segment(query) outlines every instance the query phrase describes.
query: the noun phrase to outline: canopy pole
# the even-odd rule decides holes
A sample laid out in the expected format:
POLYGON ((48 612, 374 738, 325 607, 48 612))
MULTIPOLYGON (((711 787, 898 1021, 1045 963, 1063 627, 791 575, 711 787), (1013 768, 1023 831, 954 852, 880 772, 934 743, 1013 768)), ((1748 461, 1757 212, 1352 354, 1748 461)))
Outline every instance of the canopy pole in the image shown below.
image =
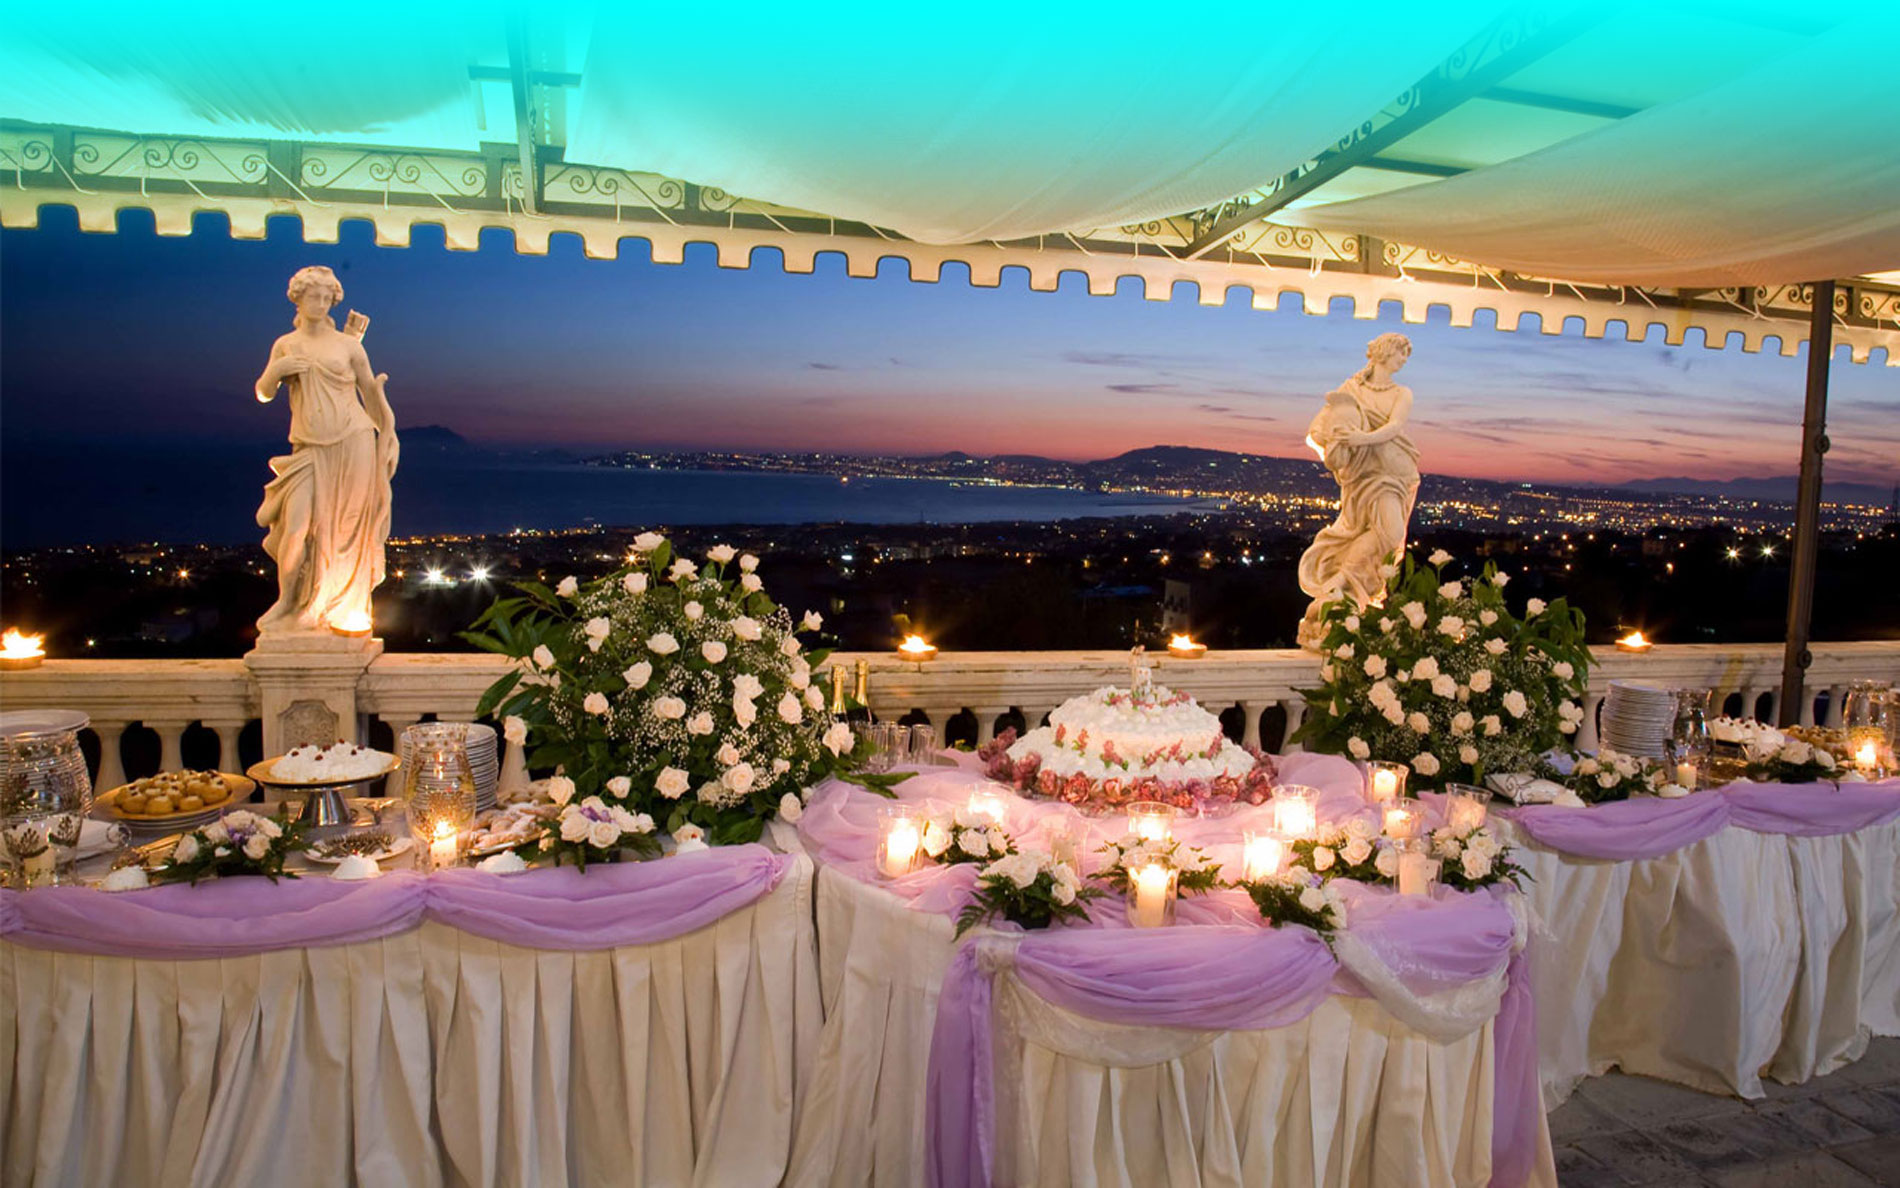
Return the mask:
POLYGON ((1813 604, 1813 590, 1818 551, 1823 457, 1830 445, 1825 429, 1833 323, 1835 282, 1828 280, 1814 284, 1808 347, 1805 406, 1779 714, 1779 725, 1785 727, 1800 723, 1805 673, 1812 660, 1809 644, 1813 604))

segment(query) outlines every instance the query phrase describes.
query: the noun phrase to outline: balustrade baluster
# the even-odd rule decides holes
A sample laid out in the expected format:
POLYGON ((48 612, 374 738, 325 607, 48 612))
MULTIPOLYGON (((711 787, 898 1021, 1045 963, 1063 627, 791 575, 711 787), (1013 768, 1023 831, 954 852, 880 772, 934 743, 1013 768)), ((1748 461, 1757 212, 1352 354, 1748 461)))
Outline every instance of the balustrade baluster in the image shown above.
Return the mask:
POLYGON ((977 746, 986 745, 994 739, 997 719, 1010 710, 1009 706, 977 706, 974 711, 977 719, 977 746))
POLYGON ((1261 747, 1261 720, 1263 708, 1258 701, 1243 701, 1239 703, 1243 714, 1243 731, 1241 740, 1242 746, 1261 747))
POLYGON ((128 722, 96 718, 90 723, 99 740, 101 754, 99 770, 94 781, 95 789, 102 792, 127 783, 121 751, 122 738, 128 722))
POLYGON ((240 736, 246 723, 242 721, 217 720, 204 723, 217 734, 219 745, 218 769, 227 772, 241 772, 243 768, 240 756, 240 736))
POLYGON ((1762 720, 1759 711, 1759 704, 1761 696, 1766 690, 1762 687, 1756 686, 1744 687, 1740 718, 1754 720, 1762 720))
POLYGON ((148 720, 143 723, 159 735, 161 746, 161 754, 158 771, 163 772, 175 772, 183 769, 182 748, 182 736, 191 723, 186 721, 172 720, 148 720))
POLYGON ((1845 691, 1844 685, 1831 685, 1826 688, 1826 692, 1828 700, 1823 723, 1827 728, 1840 728, 1842 721, 1842 701, 1845 691))
POLYGON ((1292 754, 1304 751, 1304 745, 1290 741, 1302 722, 1308 706, 1303 698, 1296 695, 1290 698, 1280 699, 1277 703, 1284 708, 1285 716, 1285 735, 1280 748, 1281 754, 1292 754))

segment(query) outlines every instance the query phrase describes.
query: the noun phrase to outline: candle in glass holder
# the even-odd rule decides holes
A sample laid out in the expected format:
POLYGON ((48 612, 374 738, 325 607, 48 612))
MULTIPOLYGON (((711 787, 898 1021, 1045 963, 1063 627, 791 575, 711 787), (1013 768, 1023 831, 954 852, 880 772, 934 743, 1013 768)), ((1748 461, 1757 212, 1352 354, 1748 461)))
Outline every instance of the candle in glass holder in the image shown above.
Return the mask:
POLYGON ((1425 896, 1430 894, 1431 885, 1438 872, 1438 863, 1430 858, 1422 845, 1408 845, 1401 852, 1398 865, 1398 892, 1404 896, 1425 896))
POLYGON ((1422 820, 1414 802, 1396 801, 1384 811, 1383 828, 1386 836, 1402 841, 1416 837, 1422 826, 1422 820))
POLYGON ((1007 804, 1001 792, 989 789, 979 789, 971 792, 967 806, 971 813, 983 817, 993 824, 999 825, 1004 822, 1007 810, 1007 804))
POLYGON ((1849 732, 1849 745, 1854 766, 1864 775, 1873 776, 1879 773, 1881 766, 1881 745, 1884 740, 1884 731, 1860 729, 1849 732))
POLYGON ((1131 891, 1128 902, 1128 921, 1133 927, 1144 928, 1162 927, 1171 922, 1176 892, 1177 872, 1165 864, 1156 862, 1144 865, 1130 872, 1131 891))
POLYGON ((1243 835, 1243 881, 1254 882, 1266 879, 1278 874, 1284 857, 1285 843, 1281 837, 1271 832, 1245 831, 1243 835))
POLYGON ((1317 830, 1317 791, 1309 787, 1289 785, 1274 789, 1273 802, 1275 830, 1285 838, 1295 840, 1310 838, 1317 830))
POLYGON ((878 870, 887 878, 901 877, 911 871, 921 850, 922 824, 909 806, 894 806, 886 809, 878 855, 878 870))
POLYGON ((1491 798, 1489 790, 1467 785, 1453 784, 1448 787, 1447 806, 1447 823, 1457 833, 1464 834, 1481 827, 1485 823, 1488 803, 1491 798))
POLYGON ((1368 790, 1370 798, 1376 803, 1391 803, 1403 796, 1409 769, 1405 764, 1379 761, 1368 764, 1368 790))
POLYGON ((1146 841, 1164 841, 1170 839, 1175 808, 1164 803, 1143 801, 1130 804, 1128 815, 1128 831, 1146 841))
POLYGON ((1695 790, 1699 782, 1699 773, 1697 764, 1692 760, 1683 760, 1676 764, 1674 770, 1674 782, 1685 789, 1695 790))
POLYGON ((442 870, 454 866, 459 857, 459 836, 453 824, 447 820, 437 820, 430 837, 429 856, 430 870, 442 870))

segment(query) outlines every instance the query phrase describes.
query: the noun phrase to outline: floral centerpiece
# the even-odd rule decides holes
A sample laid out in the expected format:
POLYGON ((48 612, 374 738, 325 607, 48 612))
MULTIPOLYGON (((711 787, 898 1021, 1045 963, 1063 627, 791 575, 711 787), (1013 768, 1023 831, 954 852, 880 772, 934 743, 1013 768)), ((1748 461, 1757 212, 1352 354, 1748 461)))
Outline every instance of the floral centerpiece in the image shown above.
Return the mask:
POLYGON ((1012 853, 985 866, 979 874, 972 899, 958 914, 956 936, 999 915, 1028 929, 1045 929, 1058 919, 1087 919, 1086 902, 1101 895, 1099 890, 1085 886, 1073 866, 1044 851, 1030 850, 1012 853))
POLYGON ((1313 750, 1404 763, 1427 782, 1481 783, 1486 772, 1529 771, 1535 759, 1574 736, 1583 717, 1581 702, 1591 658, 1583 639, 1583 616, 1560 599, 1548 604, 1531 598, 1521 619, 1508 608, 1503 591, 1509 577, 1488 562, 1475 580, 1448 579, 1443 572, 1451 557, 1440 549, 1421 565, 1409 555, 1390 571, 1383 605, 1362 608, 1348 599, 1329 603, 1321 610, 1323 661, 1320 687, 1303 691, 1308 706, 1305 721, 1293 737, 1313 750))
POLYGON ((1519 887, 1526 873, 1509 858, 1509 849, 1484 825, 1458 829, 1447 825, 1434 830, 1430 836, 1431 854, 1441 861, 1440 881, 1456 889, 1470 891, 1494 884, 1508 881, 1519 887))
POLYGON ((1208 893, 1222 886, 1220 864, 1199 848, 1186 845, 1172 838, 1150 839, 1131 833, 1116 842, 1110 842, 1099 850, 1107 860, 1097 876, 1118 891, 1128 895, 1133 889, 1132 872, 1150 864, 1158 863, 1177 872, 1177 888, 1180 895, 1208 893))
POLYGON ((1579 756, 1566 772, 1548 758, 1540 760, 1534 769, 1535 776, 1570 789, 1587 805, 1625 800, 1634 795, 1654 795, 1669 787, 1665 768, 1659 761, 1620 753, 1601 746, 1595 756, 1579 756))
POLYGON ((925 859, 940 865, 979 863, 987 864, 1017 852, 1016 845, 1003 828, 984 813, 966 805, 949 812, 935 813, 926 819, 920 843, 925 859))
MULTIPOLYGON (((609 804, 599 795, 576 800, 574 780, 558 774, 548 780, 549 795, 560 808, 559 814, 547 824, 537 846, 539 852, 553 856, 556 866, 567 860, 584 870, 589 861, 606 862, 657 855, 660 851, 653 818, 647 813, 629 811, 619 802, 609 804)), ((608 780, 606 792, 621 802, 631 796, 631 778, 622 776, 608 780)))
POLYGON ((1295 867, 1265 878, 1236 884, 1249 894, 1263 920, 1275 928, 1290 925, 1309 927, 1330 944, 1330 936, 1339 926, 1340 914, 1336 888, 1305 869, 1295 867))
POLYGON ((1317 886, 1341 878, 1373 885, 1395 882, 1397 872, 1397 853, 1392 839, 1384 837, 1379 826, 1362 814, 1351 817, 1342 825, 1332 824, 1318 826, 1311 837, 1294 840, 1288 850, 1288 869, 1312 875, 1317 886))
POLYGON ((254 875, 274 880, 297 877, 283 869, 289 854, 307 848, 301 823, 236 809, 206 826, 183 835, 174 846, 166 862, 149 873, 152 880, 161 883, 186 882, 194 885, 203 878, 254 875))
POLYGON ((855 773, 861 764, 849 725, 832 721, 812 672, 829 653, 806 650, 799 634, 819 631, 823 620, 812 612, 797 623, 764 592, 756 557, 722 545, 708 551, 703 564, 675 554, 664 536, 642 533, 625 567, 590 583, 565 578, 553 589, 530 581, 490 607, 465 637, 479 647, 514 659, 518 666, 485 692, 477 713, 501 715, 509 741, 525 745, 530 766, 556 769, 573 787, 569 797, 665 821, 668 833, 690 824, 705 828, 717 844, 758 839, 765 821, 824 777, 855 773))
POLYGON ((1844 778, 1859 773, 1843 772, 1841 758, 1824 746, 1799 738, 1770 725, 1752 720, 1723 717, 1711 722, 1711 731, 1719 756, 1739 762, 1747 778, 1760 782, 1801 783, 1844 778))

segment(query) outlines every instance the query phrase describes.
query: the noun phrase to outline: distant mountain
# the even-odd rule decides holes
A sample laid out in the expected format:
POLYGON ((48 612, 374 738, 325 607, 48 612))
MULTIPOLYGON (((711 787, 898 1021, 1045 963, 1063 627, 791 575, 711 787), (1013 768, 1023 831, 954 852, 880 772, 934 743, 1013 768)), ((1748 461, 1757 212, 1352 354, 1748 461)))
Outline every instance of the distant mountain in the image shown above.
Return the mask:
MULTIPOLYGON (((1614 489, 1656 494, 1688 494, 1747 500, 1792 502, 1797 498, 1798 478, 1794 476, 1704 480, 1678 476, 1630 481, 1617 485, 1614 489)), ((1823 482, 1823 498, 1830 502, 1880 506, 1886 505, 1891 497, 1891 488, 1871 484, 1848 482, 1823 482)))
POLYGON ((424 450, 443 451, 472 449, 471 444, 457 432, 442 425, 425 425, 421 426, 399 427, 397 433, 404 451, 424 450))

